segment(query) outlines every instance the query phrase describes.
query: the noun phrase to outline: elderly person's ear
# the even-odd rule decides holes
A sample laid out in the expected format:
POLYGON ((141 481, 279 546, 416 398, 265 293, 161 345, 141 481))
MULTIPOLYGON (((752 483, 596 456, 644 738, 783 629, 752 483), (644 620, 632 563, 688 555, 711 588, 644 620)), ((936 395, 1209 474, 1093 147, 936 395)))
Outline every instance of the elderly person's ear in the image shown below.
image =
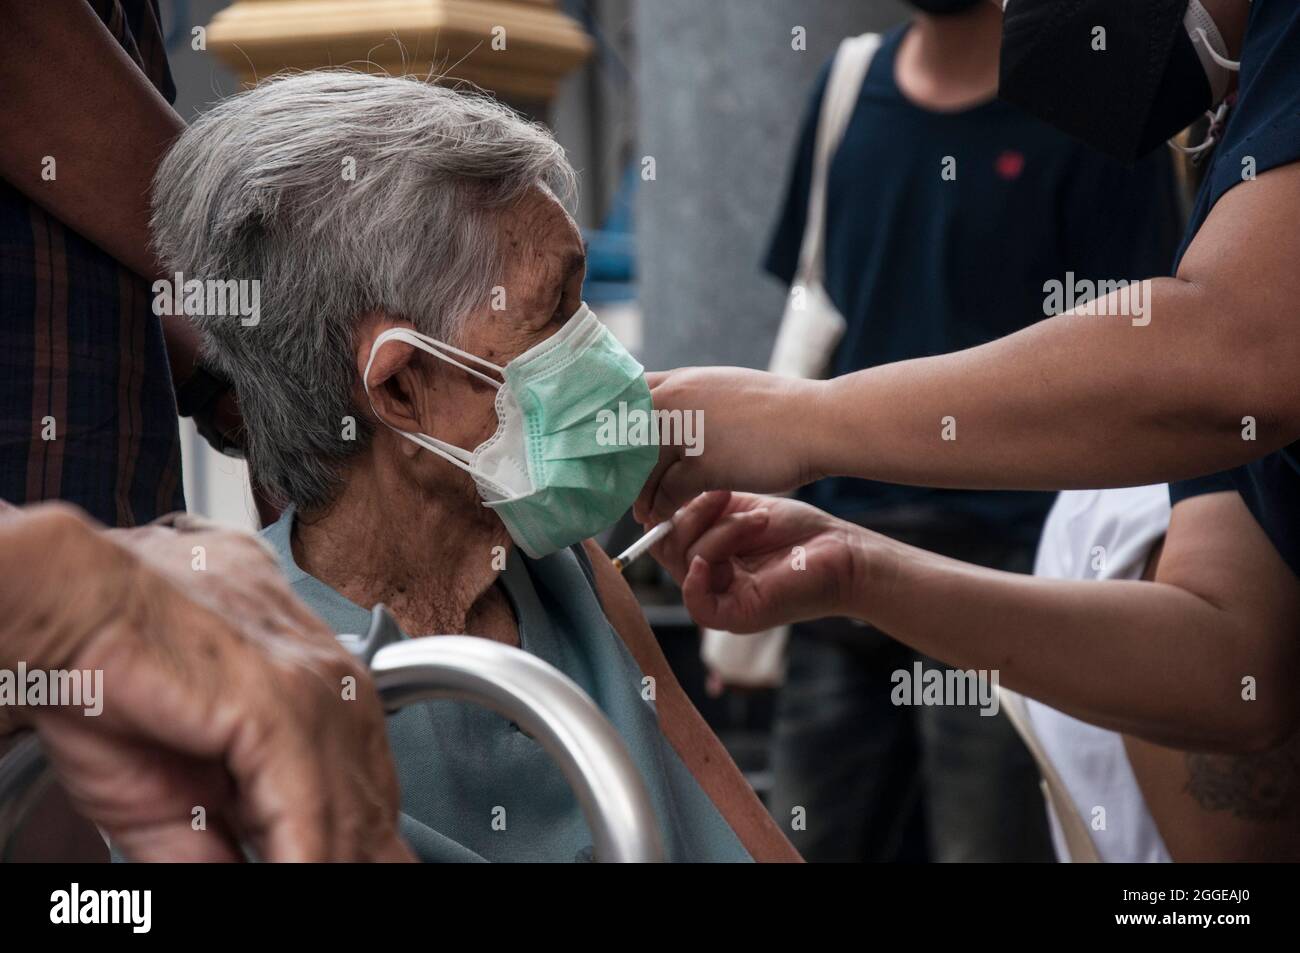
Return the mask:
POLYGON ((422 431, 414 387, 417 381, 414 366, 420 352, 414 346, 400 339, 387 339, 375 350, 375 341, 385 332, 396 328, 411 327, 409 324, 376 320, 363 323, 358 336, 355 356, 358 374, 368 395, 369 405, 381 422, 400 431, 422 431))

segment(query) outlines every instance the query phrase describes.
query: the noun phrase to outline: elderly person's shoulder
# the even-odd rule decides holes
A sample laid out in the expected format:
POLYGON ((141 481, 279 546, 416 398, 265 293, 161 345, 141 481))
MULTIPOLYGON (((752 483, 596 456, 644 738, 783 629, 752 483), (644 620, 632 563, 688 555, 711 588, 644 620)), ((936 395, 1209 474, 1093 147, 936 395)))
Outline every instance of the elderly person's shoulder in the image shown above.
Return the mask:
MULTIPOLYGON (((535 560, 513 549, 500 579, 518 621, 520 647, 560 670, 587 692, 619 733, 649 789, 672 860, 748 860, 750 854, 665 733, 660 721, 679 722, 683 698, 646 628, 630 637, 616 629, 614 620, 640 608, 623 602, 613 587, 602 585, 599 550, 577 545, 535 560), (601 600, 601 588, 614 603, 608 614, 601 600), (672 686, 665 699, 658 689, 666 682, 672 686)), ((390 716, 389 734, 403 786, 403 835, 424 860, 584 859, 590 856, 590 837, 566 780, 544 750, 494 713, 456 702, 434 702, 390 716), (474 805, 503 805, 515 838, 501 838, 474 805)), ((300 567, 293 557, 291 510, 264 532, 295 591, 338 632, 363 631, 370 613, 300 567)), ((689 729, 679 732, 694 758, 702 744, 689 729)))

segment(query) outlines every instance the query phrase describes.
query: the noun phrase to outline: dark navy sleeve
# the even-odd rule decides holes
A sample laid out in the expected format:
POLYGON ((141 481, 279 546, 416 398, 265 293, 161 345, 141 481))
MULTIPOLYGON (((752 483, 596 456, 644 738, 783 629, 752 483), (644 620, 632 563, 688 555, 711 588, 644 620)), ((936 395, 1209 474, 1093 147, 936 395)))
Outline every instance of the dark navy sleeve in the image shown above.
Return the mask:
POLYGON ((1091 280, 1135 280, 1170 276, 1182 231, 1182 223, 1171 151, 1161 148, 1130 167, 1081 145, 1075 174, 1070 177, 1062 222, 1067 231, 1064 244, 1067 262, 1079 277, 1091 280))
POLYGON ((1236 491, 1236 484, 1233 478, 1233 471, 1225 471, 1189 480, 1176 482, 1169 485, 1169 493, 1171 505, 1176 505, 1183 500, 1202 495, 1228 491, 1236 491))
POLYGON ((832 61, 828 60, 823 66, 816 82, 802 122, 801 131, 795 148, 783 205, 773 231, 763 266, 765 270, 788 285, 792 283, 796 272, 805 226, 813 162, 817 123, 832 61))
MULTIPOLYGON (((1231 111, 1223 140, 1213 153, 1212 166, 1196 202, 1180 256, 1185 252, 1221 197, 1251 178, 1300 160, 1300 6, 1292 0, 1254 0, 1246 35, 1236 104, 1231 111)), ((1234 487, 1287 564, 1300 576, 1300 440, 1230 472, 1234 487)), ((1171 499, 1175 501, 1205 490, 1207 478, 1171 485, 1171 499)))

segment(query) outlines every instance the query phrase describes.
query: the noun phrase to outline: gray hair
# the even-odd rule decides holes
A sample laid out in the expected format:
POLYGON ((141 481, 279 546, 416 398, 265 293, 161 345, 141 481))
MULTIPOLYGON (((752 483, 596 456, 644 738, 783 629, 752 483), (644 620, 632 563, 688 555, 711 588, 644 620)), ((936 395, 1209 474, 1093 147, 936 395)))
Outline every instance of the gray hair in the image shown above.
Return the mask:
POLYGON ((254 327, 225 315, 192 315, 202 334, 202 361, 234 381, 245 425, 244 445, 255 478, 276 497, 305 509, 329 502, 338 487, 340 465, 368 443, 371 426, 355 406, 354 327, 361 314, 374 311, 406 319, 426 335, 456 340, 465 317, 486 300, 504 265, 498 244, 500 211, 534 188, 544 188, 566 202, 573 194, 574 172, 551 134, 485 95, 453 90, 410 79, 330 70, 278 76, 214 106, 181 135, 161 163, 152 186, 155 251, 167 272, 206 280, 259 279, 259 319, 254 327), (347 417, 355 419, 355 439, 343 436, 347 417))

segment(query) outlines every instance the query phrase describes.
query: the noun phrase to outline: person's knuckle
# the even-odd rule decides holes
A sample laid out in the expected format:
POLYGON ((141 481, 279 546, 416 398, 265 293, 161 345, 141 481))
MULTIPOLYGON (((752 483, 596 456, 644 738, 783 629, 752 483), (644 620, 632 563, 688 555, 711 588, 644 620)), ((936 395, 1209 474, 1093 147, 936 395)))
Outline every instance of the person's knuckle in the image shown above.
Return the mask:
POLYGON ((313 835, 305 838, 305 844, 323 856, 328 850, 329 833, 334 825, 332 800, 326 788, 322 785, 310 785, 299 793, 295 803, 294 810, 301 827, 313 835))
POLYGON ((311 663, 301 652, 281 653, 275 663, 275 677, 276 689, 284 695, 298 711, 305 712, 310 709, 312 713, 306 720, 316 716, 323 694, 322 678, 318 666, 311 663))
POLYGON ((361 698, 369 683, 368 672, 360 662, 332 641, 329 645, 311 645, 304 648, 301 681, 302 690, 312 703, 322 709, 332 708, 338 699, 352 697, 361 698), (355 693, 346 692, 348 688, 356 689, 355 693))
POLYGON ((319 664, 323 672, 329 677, 335 680, 346 677, 351 677, 361 679, 367 677, 368 671, 360 661, 335 643, 328 646, 321 646, 315 654, 319 660, 319 664))
POLYGON ((391 814, 385 793, 359 775, 359 783, 354 785, 357 794, 340 814, 338 821, 338 835, 341 842, 358 847, 373 841, 376 834, 384 831, 391 823, 391 814))
POLYGON ((72 504, 60 501, 47 501, 33 506, 26 515, 46 533, 50 548, 61 544, 78 542, 93 532, 93 524, 84 512, 72 504))

